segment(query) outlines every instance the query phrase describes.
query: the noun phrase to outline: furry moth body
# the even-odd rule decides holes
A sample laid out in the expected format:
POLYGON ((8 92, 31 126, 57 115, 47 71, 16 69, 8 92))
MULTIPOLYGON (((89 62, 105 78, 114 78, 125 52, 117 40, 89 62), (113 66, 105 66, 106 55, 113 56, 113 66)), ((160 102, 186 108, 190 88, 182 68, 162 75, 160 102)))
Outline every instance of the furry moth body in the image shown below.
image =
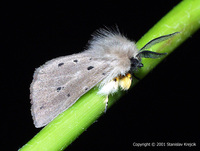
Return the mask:
POLYGON ((39 128, 46 125, 61 113, 71 106, 84 94, 96 85, 98 85, 100 95, 108 95, 116 92, 120 86, 124 90, 130 89, 131 81, 131 75, 130 73, 143 66, 141 62, 141 58, 159 58, 166 53, 157 53, 146 50, 157 43, 168 39, 176 34, 178 32, 168 35, 162 36, 152 40, 139 50, 136 47, 135 43, 129 40, 119 33, 101 29, 97 33, 90 42, 88 49, 80 53, 56 58, 49 61, 40 67, 36 69, 30 89, 31 93, 30 97, 31 99, 31 111, 35 127, 39 128))

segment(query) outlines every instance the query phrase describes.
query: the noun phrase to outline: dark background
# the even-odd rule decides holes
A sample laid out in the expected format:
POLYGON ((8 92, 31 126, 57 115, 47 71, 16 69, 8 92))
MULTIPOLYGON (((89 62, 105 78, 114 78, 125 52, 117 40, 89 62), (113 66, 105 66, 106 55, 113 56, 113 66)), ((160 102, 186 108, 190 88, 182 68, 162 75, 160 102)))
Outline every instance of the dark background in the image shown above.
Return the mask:
MULTIPOLYGON (((111 27, 118 25, 119 29, 131 39, 137 41, 163 16, 177 4, 180 0, 167 1, 146 1, 136 0, 131 3, 123 1, 108 2, 94 1, 82 3, 78 2, 72 3, 70 1, 60 2, 61 1, 39 3, 28 1, 28 3, 22 2, 12 2, 2 5, 1 38, 2 38, 1 45, 1 93, 3 97, 1 99, 1 123, 0 127, 1 133, 1 150, 17 150, 32 138, 41 129, 36 129, 33 124, 30 111, 29 88, 34 70, 48 60, 60 56, 68 55, 82 51, 95 30, 104 26, 111 27)), ((114 150, 133 150, 140 149, 132 145, 133 142, 173 142, 195 142, 198 144, 199 136, 199 97, 198 93, 199 71, 199 40, 200 32, 198 31, 192 36, 173 53, 167 58, 136 86, 132 89, 122 98, 104 115, 75 141, 68 148, 68 150, 107 150, 112 148, 114 150)))

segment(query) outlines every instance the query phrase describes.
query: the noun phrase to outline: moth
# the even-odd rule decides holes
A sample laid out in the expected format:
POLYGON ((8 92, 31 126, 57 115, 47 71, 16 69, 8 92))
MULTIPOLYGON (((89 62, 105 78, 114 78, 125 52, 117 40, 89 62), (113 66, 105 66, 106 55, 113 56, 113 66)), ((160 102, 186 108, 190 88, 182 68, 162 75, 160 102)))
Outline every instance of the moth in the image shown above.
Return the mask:
POLYGON ((109 96, 108 95, 116 92, 120 88, 123 90, 127 90, 131 87, 132 76, 137 69, 143 67, 141 60, 141 58, 159 58, 167 53, 156 53, 148 50, 151 46, 168 39, 178 33, 177 32, 159 37, 152 40, 145 45, 139 50, 137 48, 134 42, 125 37, 119 32, 115 32, 104 29, 99 29, 93 36, 92 40, 89 41, 88 47, 85 51, 75 54, 59 57, 51 60, 35 70, 32 83, 30 87, 31 111, 35 127, 39 128, 46 125, 61 113, 66 110, 71 106, 84 94, 92 88, 97 85, 99 90, 97 94, 109 96))

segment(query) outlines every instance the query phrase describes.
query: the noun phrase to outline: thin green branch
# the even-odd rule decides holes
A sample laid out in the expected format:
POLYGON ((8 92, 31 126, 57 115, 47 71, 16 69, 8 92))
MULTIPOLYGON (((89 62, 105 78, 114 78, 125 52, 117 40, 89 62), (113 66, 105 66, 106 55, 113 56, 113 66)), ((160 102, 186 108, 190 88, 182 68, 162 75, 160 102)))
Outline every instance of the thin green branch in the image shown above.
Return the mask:
MULTIPOLYGON (((97 95, 98 88, 94 88, 87 93, 83 96, 71 107, 60 115, 47 126, 44 128, 34 137, 26 144, 19 151, 41 151, 62 150, 70 144, 83 132, 93 123, 97 120, 100 115, 104 112, 105 106, 105 97, 97 95)), ((163 42, 152 47, 151 50, 157 52, 167 52, 169 56, 169 54, 185 40, 195 32, 200 26, 200 0, 184 0, 175 7, 165 16, 152 28, 137 42, 137 47, 140 48, 146 44, 146 43, 154 38, 179 31, 182 32, 169 40, 163 42)), ((161 62, 164 58, 160 59, 143 59, 142 62, 144 65, 144 67, 136 73, 138 77, 142 78, 148 74, 155 66, 161 62)), ((121 91, 112 96, 109 99, 109 107, 119 98, 124 94, 121 91)), ((134 79, 132 86, 133 86, 138 82, 134 79)))

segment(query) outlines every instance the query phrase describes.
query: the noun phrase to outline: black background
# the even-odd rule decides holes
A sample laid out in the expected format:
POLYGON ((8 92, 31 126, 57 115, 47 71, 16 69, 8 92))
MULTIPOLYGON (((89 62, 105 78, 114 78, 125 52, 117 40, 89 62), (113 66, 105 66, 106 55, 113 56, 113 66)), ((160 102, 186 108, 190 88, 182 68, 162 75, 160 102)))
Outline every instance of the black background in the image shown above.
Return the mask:
MULTIPOLYGON (((48 60, 60 56, 68 55, 82 51, 95 30, 104 26, 111 27, 118 25, 119 29, 131 39, 137 41, 144 34, 163 16, 177 4, 180 0, 166 1, 146 1, 136 0, 131 2, 121 1, 110 2, 92 1, 89 3, 85 3, 65 1, 47 2, 19 2, 3 4, 2 7, 1 35, 2 39, 1 44, 1 88, 1 122, 0 126, 1 134, 1 150, 17 150, 32 138, 41 129, 36 129, 33 124, 30 111, 29 88, 34 70, 48 60)), ((141 81, 122 98, 104 115, 75 141, 68 148, 68 150, 107 150, 112 148, 114 150, 135 150, 141 148, 133 147, 132 142, 139 142, 196 142, 198 146, 199 132, 199 100, 198 89, 199 75, 198 71, 199 67, 199 40, 200 32, 198 31, 192 36, 173 53, 158 66, 145 78, 141 81)), ((146 150, 153 149, 151 147, 146 150)))

